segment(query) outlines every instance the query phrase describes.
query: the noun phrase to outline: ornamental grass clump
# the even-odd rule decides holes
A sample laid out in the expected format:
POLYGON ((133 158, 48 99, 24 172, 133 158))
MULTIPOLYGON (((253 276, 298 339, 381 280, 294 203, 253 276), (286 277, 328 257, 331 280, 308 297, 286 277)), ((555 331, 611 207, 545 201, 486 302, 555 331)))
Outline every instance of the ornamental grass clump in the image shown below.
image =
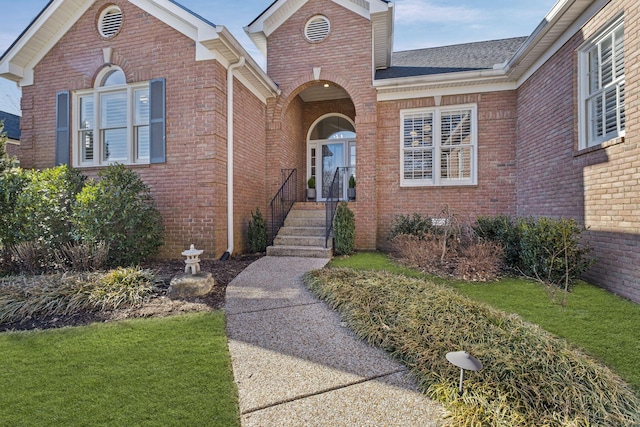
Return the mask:
POLYGON ((338 268, 313 271, 305 277, 309 288, 339 311, 346 322, 365 341, 383 348, 407 365, 416 376, 423 390, 432 397, 445 403, 450 412, 449 425, 462 426, 490 425, 495 426, 623 426, 640 425, 640 400, 617 375, 571 346, 566 342, 527 322, 469 299, 448 288, 423 280, 387 273, 338 268), (458 396, 457 381, 460 371, 445 359, 446 352, 466 350, 484 363, 483 371, 466 373, 464 395, 458 396))
POLYGON ((46 317, 116 309, 141 305, 153 292, 155 288, 153 275, 151 271, 137 268, 119 268, 106 273, 75 273, 32 276, 16 276, 0 278, 0 324, 17 321, 36 316, 46 317))

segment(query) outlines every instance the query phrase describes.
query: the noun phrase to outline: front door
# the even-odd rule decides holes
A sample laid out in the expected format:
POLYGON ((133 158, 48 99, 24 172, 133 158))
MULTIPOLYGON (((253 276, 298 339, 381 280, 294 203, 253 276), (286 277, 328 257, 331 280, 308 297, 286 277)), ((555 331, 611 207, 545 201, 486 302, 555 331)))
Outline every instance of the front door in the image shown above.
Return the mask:
POLYGON ((315 170, 320 172, 319 177, 316 178, 318 189, 318 200, 326 200, 332 183, 336 174, 336 170, 341 169, 336 179, 339 190, 339 199, 347 199, 346 193, 349 177, 355 174, 355 140, 351 139, 337 140, 333 140, 317 141, 317 152, 319 155, 316 160, 315 170))
POLYGON ((338 197, 342 200, 347 199, 347 189, 350 175, 355 176, 355 164, 356 160, 355 149, 355 128, 353 122, 348 117, 338 114, 332 114, 321 118, 312 126, 308 138, 307 165, 308 169, 307 178, 315 176, 317 201, 323 201, 327 199, 336 171, 340 171, 336 179, 338 188, 338 197))

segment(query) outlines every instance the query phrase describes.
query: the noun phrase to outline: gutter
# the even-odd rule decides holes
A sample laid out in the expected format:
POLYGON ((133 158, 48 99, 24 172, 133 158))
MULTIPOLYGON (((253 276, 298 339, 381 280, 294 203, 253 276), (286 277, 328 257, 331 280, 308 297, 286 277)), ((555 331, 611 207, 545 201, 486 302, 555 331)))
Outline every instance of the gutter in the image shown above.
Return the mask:
POLYGON ((221 256, 220 260, 225 261, 233 254, 234 246, 234 181, 233 177, 234 173, 234 158, 233 154, 234 148, 234 122, 233 118, 234 112, 234 93, 233 89, 234 77, 233 73, 235 69, 239 68, 245 65, 245 56, 240 56, 238 61, 230 65, 227 69, 227 233, 228 247, 226 252, 221 256))

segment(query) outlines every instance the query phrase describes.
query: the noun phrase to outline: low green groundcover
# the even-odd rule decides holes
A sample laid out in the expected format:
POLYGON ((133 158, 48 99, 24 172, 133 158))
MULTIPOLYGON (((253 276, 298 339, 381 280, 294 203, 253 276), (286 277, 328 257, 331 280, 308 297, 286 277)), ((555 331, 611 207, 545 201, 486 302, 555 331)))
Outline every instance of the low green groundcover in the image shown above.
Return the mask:
POLYGON ((499 426, 640 426, 640 400, 617 375, 567 343, 534 325, 463 296, 451 289, 426 280, 391 273, 340 268, 313 271, 305 278, 311 290, 339 311, 351 328, 366 341, 383 348, 405 363, 416 375, 423 389, 431 396, 446 403, 451 415, 448 422, 456 426, 488 425, 499 426), (484 363, 483 371, 467 373, 464 395, 459 397, 457 391, 458 370, 445 359, 445 353, 459 350, 468 351, 484 363))
POLYGON ((0 426, 86 426, 93 425, 116 426, 240 426, 237 397, 226 340, 224 316, 222 312, 176 316, 159 319, 142 319, 44 331, 0 333, 0 409, 0 426))

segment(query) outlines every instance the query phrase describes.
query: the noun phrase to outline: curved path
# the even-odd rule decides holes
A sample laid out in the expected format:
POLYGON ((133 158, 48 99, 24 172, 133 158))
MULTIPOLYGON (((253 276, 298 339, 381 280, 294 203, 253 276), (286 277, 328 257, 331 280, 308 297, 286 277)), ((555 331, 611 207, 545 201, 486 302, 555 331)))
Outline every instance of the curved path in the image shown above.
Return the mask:
POLYGON ((443 424, 444 411, 442 407, 419 393, 415 383, 405 368, 382 351, 365 344, 343 325, 338 314, 316 298, 305 288, 302 279, 305 272, 324 267, 328 259, 281 257, 263 257, 249 266, 228 285, 226 298, 227 330, 235 380, 238 387, 242 427, 297 426, 403 426, 439 426, 443 424))

